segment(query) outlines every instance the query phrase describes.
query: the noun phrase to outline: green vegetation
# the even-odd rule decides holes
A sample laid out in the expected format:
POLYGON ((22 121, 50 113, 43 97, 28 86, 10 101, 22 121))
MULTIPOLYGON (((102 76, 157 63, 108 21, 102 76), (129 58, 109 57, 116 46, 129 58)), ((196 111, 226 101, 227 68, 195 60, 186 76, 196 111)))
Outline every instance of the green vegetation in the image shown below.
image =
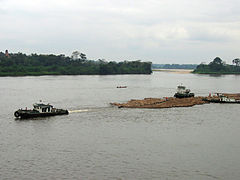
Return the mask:
POLYGON ((235 59, 231 62, 236 65, 229 65, 227 64, 218 57, 217 56, 214 60, 207 65, 206 64, 202 64, 198 65, 196 69, 192 72, 194 73, 201 74, 240 74, 240 59, 235 59))
POLYGON ((10 54, 8 58, 4 53, 0 52, 0 76, 19 76, 32 75, 36 76, 41 75, 99 75, 122 74, 152 74, 151 66, 151 62, 131 61, 126 61, 117 63, 113 61, 109 62, 100 59, 96 61, 91 60, 87 60, 86 55, 75 50, 70 58, 64 55, 40 55, 34 54, 28 55, 20 53, 10 54))
POLYGON ((197 66, 197 64, 152 64, 152 68, 155 69, 195 69, 197 66))

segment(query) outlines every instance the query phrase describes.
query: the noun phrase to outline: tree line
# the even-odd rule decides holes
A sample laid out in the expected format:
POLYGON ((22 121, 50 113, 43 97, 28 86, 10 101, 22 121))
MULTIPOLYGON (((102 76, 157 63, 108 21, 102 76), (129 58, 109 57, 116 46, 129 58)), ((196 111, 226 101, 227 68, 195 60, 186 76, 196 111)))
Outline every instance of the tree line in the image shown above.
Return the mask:
POLYGON ((152 74, 151 66, 151 62, 132 61, 128 61, 118 62, 112 61, 108 62, 104 60, 88 60, 85 54, 74 51, 71 57, 63 55, 52 55, 54 54, 46 55, 42 55, 34 54, 28 55, 21 53, 10 53, 8 57, 2 52, 0 52, 0 76, 11 76, 34 75, 100 75, 123 74, 152 74))
POLYGON ((233 65, 226 64, 221 58, 217 57, 214 60, 208 64, 201 64, 197 66, 193 73, 204 74, 240 74, 240 59, 238 58, 232 60, 233 65))

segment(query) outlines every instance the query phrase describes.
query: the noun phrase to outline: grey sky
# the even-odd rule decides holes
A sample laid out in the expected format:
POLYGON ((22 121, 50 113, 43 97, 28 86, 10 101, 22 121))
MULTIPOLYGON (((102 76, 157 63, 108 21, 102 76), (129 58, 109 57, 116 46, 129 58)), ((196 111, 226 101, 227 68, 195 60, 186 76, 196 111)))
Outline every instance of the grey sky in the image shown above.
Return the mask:
POLYGON ((72 51, 77 50, 87 54, 88 59, 96 59, 101 58, 118 61, 123 60, 134 60, 139 59, 156 63, 193 63, 208 62, 217 56, 230 63, 232 59, 240 57, 240 0, 131 0, 33 0, 0 0, 0 51, 7 49, 11 52, 35 53, 44 53, 63 54, 70 55, 72 51))

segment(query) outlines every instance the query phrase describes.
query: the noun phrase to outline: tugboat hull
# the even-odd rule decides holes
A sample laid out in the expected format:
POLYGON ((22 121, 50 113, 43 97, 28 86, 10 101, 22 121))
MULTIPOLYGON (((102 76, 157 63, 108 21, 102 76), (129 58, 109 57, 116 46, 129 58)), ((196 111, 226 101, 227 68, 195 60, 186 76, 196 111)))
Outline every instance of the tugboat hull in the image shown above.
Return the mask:
POLYGON ((194 97, 194 93, 180 94, 182 93, 175 93, 174 97, 179 98, 185 98, 194 97))
POLYGON ((41 113, 37 111, 33 110, 19 110, 14 113, 14 116, 17 118, 25 119, 28 118, 43 117, 53 116, 60 115, 66 115, 70 113, 66 110, 59 109, 55 112, 49 112, 41 113))
POLYGON ((222 101, 219 99, 210 99, 204 98, 203 101, 206 101, 210 103, 220 103, 233 104, 240 104, 240 101, 222 101))

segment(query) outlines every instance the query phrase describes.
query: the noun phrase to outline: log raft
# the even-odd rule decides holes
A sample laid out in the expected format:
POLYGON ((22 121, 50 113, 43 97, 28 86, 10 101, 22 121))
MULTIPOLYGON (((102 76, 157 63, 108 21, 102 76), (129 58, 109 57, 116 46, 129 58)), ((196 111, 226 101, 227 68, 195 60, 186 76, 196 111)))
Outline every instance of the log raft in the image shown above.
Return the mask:
POLYGON ((240 105, 240 93, 231 94, 227 93, 214 93, 218 95, 213 95, 213 97, 210 93, 209 96, 200 96, 196 97, 180 98, 171 97, 159 98, 146 98, 141 100, 137 100, 133 99, 125 103, 109 103, 112 105, 121 108, 164 108, 183 107, 191 107, 195 105, 200 105, 210 103, 212 102, 217 103, 215 102, 222 103, 239 103, 240 105), (235 101, 225 101, 221 100, 222 97, 227 97, 228 99, 232 99, 235 101))
POLYGON ((116 106, 120 108, 164 108, 183 107, 190 107, 195 105, 199 105, 209 103, 209 102, 203 100, 204 97, 199 96, 199 97, 180 98, 169 97, 167 98, 146 98, 142 100, 137 100, 133 99, 125 103, 111 103, 111 105, 116 106))

